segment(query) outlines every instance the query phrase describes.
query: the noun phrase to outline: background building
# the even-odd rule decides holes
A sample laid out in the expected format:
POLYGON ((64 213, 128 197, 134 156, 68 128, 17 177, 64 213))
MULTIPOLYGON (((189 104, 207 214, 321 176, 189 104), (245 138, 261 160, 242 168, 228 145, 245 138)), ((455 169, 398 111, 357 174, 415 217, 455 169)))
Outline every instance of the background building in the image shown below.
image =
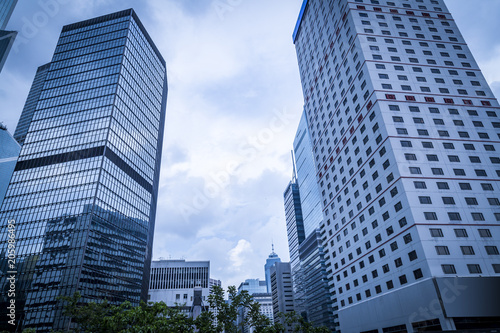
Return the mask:
MULTIPOLYGON (((272 298, 274 322, 280 322, 285 325, 284 319, 277 315, 280 313, 284 314, 295 311, 294 306, 294 297, 291 267, 290 263, 281 263, 275 263, 271 268, 271 276, 272 298)), ((288 326, 287 331, 290 332, 294 331, 288 326)))
POLYGON ((324 217, 321 232, 334 311, 338 309, 341 332, 404 332, 414 330, 447 330, 498 327, 500 308, 499 299, 489 296, 499 289, 500 260, 498 255, 500 220, 500 160, 498 156, 500 132, 499 106, 451 16, 442 0, 336 1, 305 0, 293 36, 296 48, 315 165, 324 217), (435 304, 433 312, 420 311, 435 304))
POLYGON ((19 155, 20 150, 20 146, 8 131, 6 127, 0 122, 0 208, 2 203, 13 172, 19 155))
POLYGON ((8 22, 17 3, 17 0, 3 0, 0 4, 0 72, 1 72, 11 48, 18 33, 14 31, 8 31, 4 30, 8 22))
MULTIPOLYGON (((128 301, 135 305, 147 297, 165 115, 167 88, 165 62, 132 9, 64 26, 52 59, 0 212, 0 220, 15 219, 17 230, 17 260, 18 280, 26 284, 16 298, 16 309, 19 327, 26 328, 31 327, 40 332, 69 329, 69 322, 62 314, 62 304, 56 297, 70 295, 79 290, 84 302, 105 299, 115 304, 128 301)), ((5 223, 0 230, 0 251, 5 254, 7 233, 5 223)), ((2 292, 0 303, 9 302, 6 292, 2 292)))
MULTIPOLYGON (((267 293, 267 282, 259 279, 248 279, 242 282, 238 288, 238 293, 241 293, 243 291, 247 291, 249 295, 253 296, 253 300, 260 304, 260 313, 268 317, 272 323, 273 319, 272 302, 272 298, 271 293, 267 293)), ((242 328, 243 333, 252 333, 254 330, 254 328, 244 324, 244 319, 248 313, 248 309, 241 307, 238 310, 237 325, 242 328)), ((274 254, 273 258, 276 258, 278 256, 273 251, 270 256, 274 254)))
POLYGON ((266 263, 264 267, 265 269, 265 275, 266 291, 264 292, 271 293, 270 276, 270 268, 277 262, 281 262, 281 260, 278 255, 274 252, 274 243, 272 246, 272 251, 269 256, 266 260, 266 263))
POLYGON ((303 112, 293 144, 295 154, 292 154, 293 172, 292 180, 284 193, 285 209, 294 291, 294 310, 315 326, 325 326, 332 330, 336 327, 335 319, 336 315, 333 311, 330 298, 327 293, 318 292, 328 290, 328 283, 323 248, 317 240, 317 236, 320 224, 323 219, 321 197, 317 183, 311 141, 306 114, 303 112))
POLYGON ((201 291, 200 298, 202 311, 209 309, 208 298, 211 288, 215 285, 221 286, 221 281, 210 278, 210 261, 161 260, 153 260, 151 266, 151 271, 149 287, 148 301, 157 302, 163 301, 167 306, 172 307, 180 306, 185 312, 190 313, 193 308, 196 299, 195 295, 196 289, 201 291))

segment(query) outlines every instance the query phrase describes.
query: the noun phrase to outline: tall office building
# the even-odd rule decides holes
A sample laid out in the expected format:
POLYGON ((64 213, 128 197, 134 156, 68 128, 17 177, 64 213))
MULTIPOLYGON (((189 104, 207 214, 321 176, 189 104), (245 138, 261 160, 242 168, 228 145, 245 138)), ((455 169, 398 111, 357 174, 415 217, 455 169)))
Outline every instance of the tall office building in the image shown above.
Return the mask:
POLYGON ((17 3, 17 0, 3 0, 0 4, 0 72, 1 72, 11 48, 18 33, 14 31, 6 31, 4 30, 8 22, 17 3))
POLYGON ((279 322, 286 326, 286 332, 293 332, 293 328, 285 324, 285 319, 277 315, 280 313, 285 314, 290 313, 295 311, 294 304, 294 298, 292 274, 291 264, 289 263, 280 262, 274 264, 271 268, 271 278, 272 298, 274 322, 279 322))
POLYGON ((6 127, 0 122, 0 206, 1 206, 6 192, 18 158, 20 150, 20 146, 8 131, 6 127))
POLYGON ((304 0, 293 35, 296 48, 307 116, 324 217, 321 229, 334 312, 338 311, 340 329, 344 332, 397 332, 498 327, 500 309, 499 298, 490 297, 500 289, 500 209, 499 106, 443 0, 331 0, 304 0))
POLYGON ((300 194, 295 171, 295 167, 294 167, 292 179, 283 194, 284 200, 286 224, 290 257, 290 263, 293 270, 297 270, 300 265, 298 248, 301 242, 305 239, 303 219, 300 194))
MULTIPOLYGON (((20 155, 0 212, 0 220, 14 219, 16 223, 17 279, 20 284, 16 298, 16 313, 19 326, 36 328, 40 332, 69 329, 69 320, 62 316, 62 303, 56 297, 70 295, 79 290, 84 302, 105 299, 115 304, 125 301, 135 304, 147 299, 165 114, 167 91, 165 62, 134 11, 130 9, 63 27, 22 147, 20 155)), ((0 247, 5 256, 7 246, 7 227, 4 222, 0 231, 0 247)), ((10 301, 2 287, 1 303, 10 301)))
POLYGON ((303 112, 297 131, 293 145, 294 149, 293 160, 293 175, 292 180, 285 192, 285 207, 289 245, 294 291, 295 310, 315 326, 325 326, 332 330, 336 328, 330 297, 324 292, 328 289, 326 267, 322 246, 318 241, 318 230, 323 218, 321 200, 317 182, 310 135, 305 113, 303 112), (293 192, 295 194, 294 211, 291 207, 293 192))
POLYGON ((265 280, 267 293, 271 293, 270 276, 270 268, 277 262, 281 262, 281 260, 279 256, 274 252, 274 244, 272 244, 272 252, 271 252, 266 260, 266 263, 264 267, 265 271, 265 280))
POLYGON ((14 133, 14 137, 18 142, 22 146, 28 132, 29 126, 31 122, 45 82, 46 77, 50 67, 50 63, 49 63, 38 67, 38 68, 22 112, 15 131, 14 133))

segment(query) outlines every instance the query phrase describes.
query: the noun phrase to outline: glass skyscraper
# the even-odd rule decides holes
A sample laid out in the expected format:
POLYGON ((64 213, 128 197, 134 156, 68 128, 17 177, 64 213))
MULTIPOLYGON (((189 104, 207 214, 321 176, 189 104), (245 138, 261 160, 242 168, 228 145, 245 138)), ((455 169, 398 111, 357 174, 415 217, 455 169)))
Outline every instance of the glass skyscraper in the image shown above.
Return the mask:
POLYGON ((50 67, 50 63, 38 67, 38 68, 26 101, 20 118, 14 133, 14 137, 22 147, 24 143, 25 138, 32 120, 39 98, 43 88, 48 71, 50 67))
POLYGON ((0 73, 2 69, 7 58, 9 52, 14 42, 17 32, 13 31, 6 31, 4 30, 8 22, 17 3, 17 0, 4 0, 0 2, 0 73))
POLYGON ((295 310, 302 315, 315 326, 325 326, 332 330, 336 328, 335 317, 333 313, 331 300, 327 292, 328 288, 326 266, 323 249, 318 239, 320 224, 323 220, 321 198, 316 178, 315 166, 308 122, 305 113, 303 113, 296 133, 293 145, 294 149, 293 159, 294 169, 294 175, 285 193, 285 209, 287 221, 287 231, 292 271, 294 294, 294 302, 295 310), (294 211, 290 210, 291 196, 295 196, 297 203, 294 211))
MULTIPOLYGON (((7 229, 4 221, 16 220, 17 286, 16 306, 19 323, 23 328, 36 328, 38 332, 67 329, 71 325, 68 319, 62 316, 63 307, 57 296, 68 296, 79 290, 84 302, 106 299, 112 303, 128 301, 135 305, 147 297, 167 95, 166 69, 164 60, 133 10, 130 9, 62 27, 63 28, 36 104, 25 140, 0 213, 2 223, 0 245, 2 256, 1 268, 3 284, 7 270, 5 261, 7 229)), ((4 291, 1 296, 2 312, 9 299, 4 291)))
POLYGON ((0 122, 0 207, 2 203, 13 172, 19 155, 20 150, 20 146, 8 131, 6 127, 0 122))

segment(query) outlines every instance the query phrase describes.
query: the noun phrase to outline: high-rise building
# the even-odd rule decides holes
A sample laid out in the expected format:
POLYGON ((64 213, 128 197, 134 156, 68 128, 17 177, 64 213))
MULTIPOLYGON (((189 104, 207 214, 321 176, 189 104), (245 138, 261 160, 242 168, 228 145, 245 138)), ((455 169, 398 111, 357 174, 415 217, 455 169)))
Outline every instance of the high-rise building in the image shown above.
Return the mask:
POLYGON ((284 203, 286 223, 288 241, 290 257, 290 263, 293 271, 299 269, 300 264, 298 248, 301 242, 305 239, 303 219, 300 194, 296 176, 295 167, 294 167, 292 179, 286 188, 283 195, 284 199, 284 203))
POLYGON ((272 244, 272 252, 271 252, 266 260, 266 263, 264 267, 265 269, 265 277, 266 289, 267 293, 271 293, 270 274, 270 268, 277 262, 281 262, 281 260, 278 255, 274 252, 274 244, 272 244))
POLYGON ((26 137, 30 125, 38 102, 45 82, 46 77, 50 67, 50 63, 38 67, 38 68, 26 101, 22 112, 15 131, 14 133, 14 137, 18 142, 22 146, 26 137))
POLYGON ((0 207, 2 203, 6 192, 18 158, 20 150, 20 146, 8 131, 6 127, 0 122, 0 207))
POLYGON ((0 30, 6 29, 5 28, 10 18, 17 3, 17 0, 3 0, 0 4, 0 30))
POLYGON ((200 298, 202 310, 207 310, 209 306, 207 298, 211 288, 215 285, 221 286, 221 281, 210 278, 210 261, 161 260, 153 260, 151 264, 151 273, 150 277, 148 301, 155 302, 163 301, 169 307, 179 307, 184 311, 191 314, 196 298, 196 287, 201 291, 200 298))
POLYGON ((499 106, 443 0, 338 0, 332 1, 304 0, 293 35, 297 54, 309 129, 324 218, 321 224, 321 235, 327 264, 331 298, 343 332, 398 332, 499 327, 500 298, 490 297, 500 289, 500 209, 499 106))
MULTIPOLYGON (((238 294, 245 290, 249 295, 253 296, 253 300, 260 304, 260 308, 259 312, 269 318, 271 322, 273 322, 273 318, 272 297, 270 292, 267 292, 267 281, 263 281, 259 279, 248 279, 242 282, 238 288, 238 294)), ((249 309, 242 307, 238 308, 237 326, 241 328, 243 333, 251 333, 256 329, 245 322, 245 319, 249 313, 249 309)))
POLYGON ((4 30, 8 22, 17 3, 17 0, 3 0, 0 4, 0 72, 1 72, 11 48, 18 33, 14 31, 6 31, 4 30))
POLYGON ((284 318, 279 316, 278 313, 285 314, 290 313, 295 311, 294 304, 294 296, 291 263, 277 262, 271 268, 271 282, 272 292, 273 314, 275 323, 279 322, 285 326, 287 332, 293 332, 292 327, 286 325, 284 318))
POLYGON ((321 199, 317 181, 309 129, 305 113, 303 112, 293 144, 294 152, 292 161, 294 170, 292 180, 285 192, 285 211, 294 290, 295 311, 299 313, 306 319, 315 326, 325 326, 332 330, 335 329, 334 315, 332 310, 330 298, 325 293, 319 292, 328 289, 326 269, 322 246, 317 240, 317 234, 323 218, 321 199), (295 196, 293 203, 293 210, 291 205, 293 196, 295 196))
MULTIPOLYGON (((134 11, 130 9, 69 25, 63 27, 27 132, 26 137, 0 212, 0 221, 15 220, 16 227, 17 279, 20 284, 15 300, 18 325, 23 328, 35 328, 40 332, 69 329, 70 321, 62 315, 62 302, 56 297, 73 295, 78 290, 84 302, 106 299, 115 304, 128 301, 134 304, 147 299, 166 104, 167 87, 165 62, 134 11)), ((0 233, 0 248, 5 257, 7 250, 7 224, 2 222, 0 233)), ((2 287, 1 304, 10 301, 6 288, 2 287)), ((1 274, 7 274, 4 265, 1 274)))

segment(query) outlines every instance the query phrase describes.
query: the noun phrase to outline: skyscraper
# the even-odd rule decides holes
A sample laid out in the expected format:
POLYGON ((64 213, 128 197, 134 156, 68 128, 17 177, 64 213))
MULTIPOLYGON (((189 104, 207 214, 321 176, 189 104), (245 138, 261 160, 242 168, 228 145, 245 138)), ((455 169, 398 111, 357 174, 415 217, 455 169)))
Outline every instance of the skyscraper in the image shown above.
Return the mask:
POLYGON ((14 170, 20 150, 20 146, 8 131, 6 127, 0 122, 0 207, 2 203, 10 181, 11 176, 14 170))
POLYGON ((17 0, 5 0, 0 3, 0 73, 7 58, 9 52, 14 42, 17 32, 13 31, 6 31, 4 30, 8 22, 17 3, 17 0))
POLYGON ((326 267, 322 245, 318 241, 319 226, 323 219, 321 199, 317 181, 309 129, 306 115, 303 112, 293 144, 294 149, 293 160, 293 177, 285 192, 285 211, 294 290, 295 311, 299 313, 315 326, 325 326, 332 330, 336 327, 330 298, 325 291, 328 290, 326 267), (292 201, 294 209, 290 209, 292 201), (295 195, 295 201, 290 200, 295 195))
POLYGON ((498 327, 499 299, 490 297, 491 293, 500 293, 500 258, 497 253, 500 245, 500 160, 498 156, 500 133, 499 106, 443 0, 340 0, 334 1, 304 0, 293 35, 297 53, 305 103, 304 108, 311 134, 312 147, 324 218, 321 224, 321 235, 327 263, 333 309, 338 312, 341 332, 397 332, 498 327))
POLYGON ((266 263, 264 267, 265 269, 265 280, 267 293, 271 293, 270 274, 270 268, 277 262, 281 262, 281 260, 278 255, 274 252, 274 243, 272 246, 272 252, 271 252, 266 260, 266 263))
POLYGON ((15 131, 14 133, 14 137, 22 147, 31 122, 45 82, 46 77, 50 67, 50 63, 38 67, 38 68, 26 101, 15 131))
MULTIPOLYGON (((0 213, 0 221, 16 220, 17 280, 21 282, 16 299, 17 316, 23 328, 32 327, 41 332, 67 329, 71 323, 62 315, 61 302, 56 298, 80 291, 83 301, 106 299, 114 304, 129 300, 133 305, 147 299, 166 104, 167 88, 165 62, 134 11, 131 9, 68 25, 63 28, 41 90, 21 152, 0 213)), ((0 248, 5 257, 7 245, 7 225, 2 221, 0 248)), ((3 287, 1 302, 10 302, 3 287)), ((2 274, 7 268, 2 264, 2 274)))
POLYGON ((292 275, 291 267, 290 263, 278 262, 271 267, 271 279, 272 299, 274 323, 279 322, 285 326, 287 332, 293 332, 292 328, 286 325, 284 318, 279 316, 278 313, 285 314, 295 311, 294 304, 294 299, 292 275))

